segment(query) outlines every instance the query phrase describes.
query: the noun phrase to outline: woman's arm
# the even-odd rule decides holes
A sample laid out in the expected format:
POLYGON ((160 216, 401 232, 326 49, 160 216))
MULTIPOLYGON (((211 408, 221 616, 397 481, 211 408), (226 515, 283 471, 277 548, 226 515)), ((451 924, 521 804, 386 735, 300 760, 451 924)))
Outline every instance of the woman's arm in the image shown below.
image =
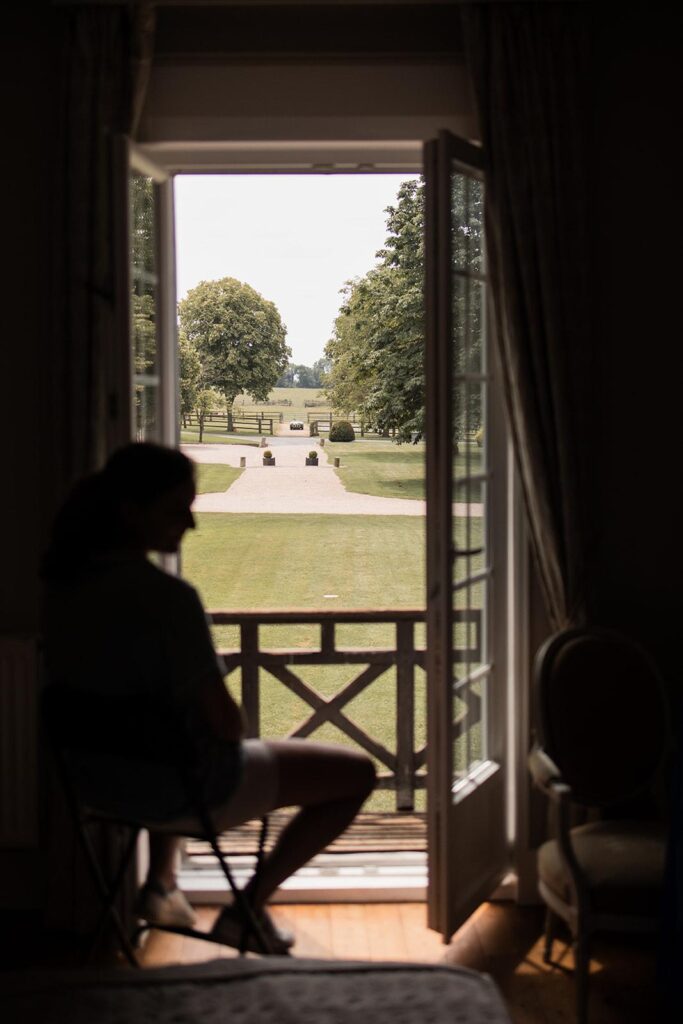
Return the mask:
POLYGON ((231 696, 220 674, 216 672, 205 678, 199 688, 199 697, 200 705, 209 729, 216 738, 234 742, 238 741, 244 736, 247 723, 242 709, 231 696))

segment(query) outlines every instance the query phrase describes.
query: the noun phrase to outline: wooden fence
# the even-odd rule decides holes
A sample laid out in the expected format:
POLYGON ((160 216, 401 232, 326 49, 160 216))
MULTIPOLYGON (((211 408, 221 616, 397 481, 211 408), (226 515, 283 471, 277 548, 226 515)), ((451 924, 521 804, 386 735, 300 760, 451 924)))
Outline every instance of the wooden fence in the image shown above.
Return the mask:
MULTIPOLYGON (((210 423, 220 423, 225 425, 226 432, 252 432, 263 435, 273 435, 275 422, 282 423, 284 417, 283 412, 270 411, 266 414, 258 412, 250 413, 234 412, 229 414, 217 412, 207 413, 204 418, 204 426, 210 423)), ((184 416, 184 426, 198 426, 198 418, 195 412, 184 416)))

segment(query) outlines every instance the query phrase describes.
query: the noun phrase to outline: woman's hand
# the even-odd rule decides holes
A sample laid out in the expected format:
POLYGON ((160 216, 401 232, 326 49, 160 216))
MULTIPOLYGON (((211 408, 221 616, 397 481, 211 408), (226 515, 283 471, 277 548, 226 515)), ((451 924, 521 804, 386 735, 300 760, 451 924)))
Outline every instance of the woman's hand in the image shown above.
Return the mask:
POLYGON ((210 730, 217 738, 232 742, 237 742, 243 737, 246 731, 246 720, 241 708, 232 697, 222 677, 217 673, 206 679, 200 689, 200 703, 210 730))

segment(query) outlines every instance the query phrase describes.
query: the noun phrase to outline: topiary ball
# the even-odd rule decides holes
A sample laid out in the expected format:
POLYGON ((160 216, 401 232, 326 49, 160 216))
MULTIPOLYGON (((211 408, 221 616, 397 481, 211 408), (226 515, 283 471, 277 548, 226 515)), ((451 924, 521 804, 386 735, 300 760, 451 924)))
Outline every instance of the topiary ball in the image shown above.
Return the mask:
POLYGON ((329 433, 329 440, 333 442, 350 442, 355 440, 355 432, 351 423, 343 420, 339 420, 332 423, 329 433))

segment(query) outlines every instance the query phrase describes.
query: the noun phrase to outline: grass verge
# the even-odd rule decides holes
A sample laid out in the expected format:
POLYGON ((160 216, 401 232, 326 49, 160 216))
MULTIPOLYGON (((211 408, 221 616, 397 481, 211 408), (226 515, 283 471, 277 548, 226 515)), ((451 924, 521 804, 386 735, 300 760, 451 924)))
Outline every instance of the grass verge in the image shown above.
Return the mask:
MULTIPOLYGON (((398 445, 389 441, 356 441, 352 442, 326 442, 325 448, 331 461, 336 457, 341 458, 341 466, 336 471, 348 491, 377 496, 425 500, 425 443, 398 445)), ((482 452, 476 445, 462 445, 460 454, 454 458, 454 475, 456 479, 481 472, 482 452)), ((481 485, 477 482, 470 485, 469 500, 476 502, 481 501, 481 485)), ((465 489, 460 487, 454 496, 454 501, 467 501, 465 489)))
POLYGON ((209 464, 195 463, 196 494, 225 492, 243 471, 242 469, 220 464, 209 464))

